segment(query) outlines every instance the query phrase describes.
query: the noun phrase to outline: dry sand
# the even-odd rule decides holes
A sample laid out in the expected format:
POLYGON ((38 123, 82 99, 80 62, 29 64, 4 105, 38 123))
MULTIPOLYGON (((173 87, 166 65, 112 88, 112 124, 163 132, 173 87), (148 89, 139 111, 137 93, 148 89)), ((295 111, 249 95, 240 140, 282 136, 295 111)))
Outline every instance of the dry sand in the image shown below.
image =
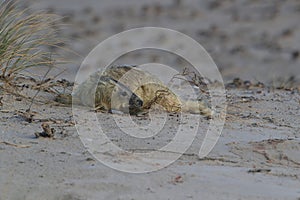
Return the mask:
MULTIPOLYGON (((184 1, 144 1, 132 0, 128 1, 64 0, 29 0, 23 2, 36 8, 44 8, 67 17, 65 22, 72 25, 61 33, 71 38, 70 48, 80 53, 82 57, 68 55, 75 62, 65 67, 69 70, 61 76, 73 81, 82 60, 92 48, 104 39, 121 31, 136 27, 147 26, 160 26, 177 30, 187 34, 197 40, 205 47, 217 64, 225 81, 229 81, 235 77, 263 82, 270 86, 284 86, 283 89, 263 88, 258 87, 250 88, 233 86, 227 88, 228 114, 222 134, 217 144, 206 158, 200 160, 197 155, 202 137, 207 127, 207 120, 201 118, 197 137, 192 145, 182 157, 171 165, 159 171, 145 174, 132 174, 116 171, 97 161, 82 144, 74 125, 71 108, 49 104, 34 103, 32 110, 36 113, 32 122, 27 122, 20 112, 26 110, 30 102, 25 99, 16 97, 0 91, 1 102, 0 109, 0 200, 13 199, 63 199, 175 199, 288 199, 295 200, 300 199, 300 96, 299 92, 300 60, 298 55, 300 50, 300 29, 299 25, 300 5, 297 0, 283 1, 210 1, 204 2, 188 0, 184 1), (42 122, 47 122, 56 130, 54 138, 36 138, 34 133, 42 131, 41 126, 42 122)), ((108 114, 98 114, 98 119, 111 135, 114 142, 125 148, 153 148, 172 139, 172 130, 160 135, 153 141, 131 141, 126 138, 120 138, 108 114)), ((130 62, 136 64, 152 61, 180 65, 180 61, 172 58, 154 55, 150 51, 150 56, 130 55, 119 62, 130 62)), ((49 99, 54 98, 48 94, 49 99)))
MULTIPOLYGON (((159 171, 143 174, 131 174, 114 170, 95 160, 80 141, 72 120, 71 108, 49 105, 34 105, 32 111, 36 112, 31 123, 27 122, 19 112, 28 108, 27 100, 17 101, 9 95, 4 96, 0 119, 1 129, 1 141, 6 143, 0 143, 1 163, 0 173, 1 181, 1 199, 203 199, 298 199, 300 196, 299 167, 300 169, 299 106, 300 93, 296 92, 280 90, 271 91, 259 88, 260 89, 233 89, 227 90, 227 94, 229 106, 227 120, 221 136, 211 153, 205 159, 199 159, 197 155, 201 144, 201 139, 205 133, 208 121, 202 118, 196 139, 188 151, 173 164, 159 171), (47 122, 56 130, 54 138, 35 138, 35 132, 42 132, 41 126, 42 122, 47 122)), ((117 136, 118 128, 112 122, 109 114, 97 114, 102 126, 114 143, 126 149, 152 149, 168 142, 173 136, 173 129, 168 129, 154 139, 131 141, 127 138, 117 136)), ((137 119, 143 121, 142 117, 137 119)))

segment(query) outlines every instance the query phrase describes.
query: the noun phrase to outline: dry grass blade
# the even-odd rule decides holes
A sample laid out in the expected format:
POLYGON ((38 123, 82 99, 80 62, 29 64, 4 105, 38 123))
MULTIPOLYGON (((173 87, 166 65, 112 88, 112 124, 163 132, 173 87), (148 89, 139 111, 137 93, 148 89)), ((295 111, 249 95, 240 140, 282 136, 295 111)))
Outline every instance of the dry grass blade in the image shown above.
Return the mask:
POLYGON ((20 148, 28 148, 32 146, 28 145, 16 144, 5 141, 1 141, 0 139, 0 145, 2 143, 3 144, 15 147, 20 148))
POLYGON ((29 14, 27 9, 20 9, 18 6, 19 1, 14 1, 10 0, 8 1, 3 1, 0 5, 0 79, 9 82, 20 72, 29 68, 36 67, 48 67, 52 68, 54 63, 56 64, 53 59, 55 53, 50 51, 50 47, 56 47, 63 42, 57 38, 57 24, 59 17, 53 14, 49 14, 41 12, 37 12, 29 14))

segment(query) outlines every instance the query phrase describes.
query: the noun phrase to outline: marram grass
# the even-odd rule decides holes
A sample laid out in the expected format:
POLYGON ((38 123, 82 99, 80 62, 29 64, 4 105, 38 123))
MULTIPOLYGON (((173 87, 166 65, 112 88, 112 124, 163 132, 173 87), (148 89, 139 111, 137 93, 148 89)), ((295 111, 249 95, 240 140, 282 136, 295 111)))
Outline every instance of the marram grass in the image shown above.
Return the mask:
POLYGON ((19 1, 8 0, 0 2, 0 79, 8 82, 21 72, 30 68, 37 67, 47 67, 50 69, 56 64, 57 60, 52 59, 56 58, 55 53, 50 51, 51 47, 57 47, 61 42, 57 35, 57 24, 60 18, 56 15, 47 13, 42 11, 38 12, 30 13, 28 9, 21 9, 19 6, 19 1))

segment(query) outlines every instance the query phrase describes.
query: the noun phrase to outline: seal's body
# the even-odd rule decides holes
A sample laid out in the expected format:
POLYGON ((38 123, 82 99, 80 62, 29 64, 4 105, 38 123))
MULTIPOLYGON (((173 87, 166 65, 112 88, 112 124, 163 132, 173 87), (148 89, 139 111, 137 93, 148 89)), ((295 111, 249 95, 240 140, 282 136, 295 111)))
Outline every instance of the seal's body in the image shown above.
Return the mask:
POLYGON ((153 105, 158 104, 165 110, 169 112, 188 112, 196 114, 202 114, 206 116, 211 116, 211 111, 202 101, 187 101, 183 102, 166 86, 157 78, 151 74, 140 69, 134 66, 117 66, 107 69, 104 73, 97 72, 89 77, 86 81, 74 89, 73 96, 74 103, 89 106, 95 106, 96 109, 104 111, 112 111, 114 110, 132 114, 137 114, 149 110, 153 105))

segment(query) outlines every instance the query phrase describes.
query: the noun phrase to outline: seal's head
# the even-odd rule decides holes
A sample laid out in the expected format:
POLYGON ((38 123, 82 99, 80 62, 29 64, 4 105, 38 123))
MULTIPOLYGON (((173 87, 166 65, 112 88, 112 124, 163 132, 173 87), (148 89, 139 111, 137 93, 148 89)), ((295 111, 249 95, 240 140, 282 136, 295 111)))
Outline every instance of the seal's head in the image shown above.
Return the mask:
POLYGON ((132 115, 136 115, 143 111, 143 100, 129 89, 128 87, 117 81, 115 81, 115 87, 111 96, 111 110, 116 110, 121 111, 125 113, 128 113, 132 115))
POLYGON ((132 94, 129 101, 129 113, 132 115, 136 115, 141 112, 143 111, 143 102, 136 94, 132 93, 132 94))

